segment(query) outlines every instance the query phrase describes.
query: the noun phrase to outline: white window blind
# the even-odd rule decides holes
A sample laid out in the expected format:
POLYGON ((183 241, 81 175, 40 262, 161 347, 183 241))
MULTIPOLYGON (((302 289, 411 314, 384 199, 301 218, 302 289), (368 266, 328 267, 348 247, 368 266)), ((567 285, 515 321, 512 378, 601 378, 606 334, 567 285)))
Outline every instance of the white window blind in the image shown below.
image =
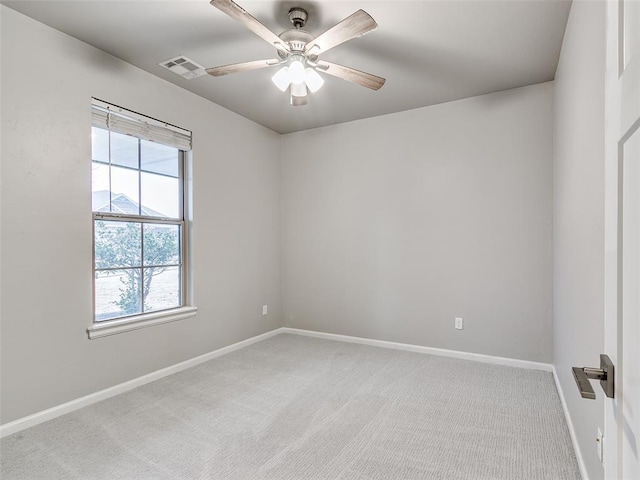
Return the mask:
POLYGON ((115 132, 133 136, 180 149, 186 151, 190 151, 192 147, 192 135, 190 131, 168 124, 123 108, 93 98, 92 103, 92 124, 97 127, 108 129, 115 132))

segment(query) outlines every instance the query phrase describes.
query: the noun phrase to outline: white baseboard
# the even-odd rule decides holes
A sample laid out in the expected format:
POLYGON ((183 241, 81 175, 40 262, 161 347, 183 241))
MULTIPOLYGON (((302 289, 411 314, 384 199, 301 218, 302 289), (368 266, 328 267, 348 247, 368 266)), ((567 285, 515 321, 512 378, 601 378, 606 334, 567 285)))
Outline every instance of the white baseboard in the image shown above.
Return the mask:
POLYGON ((350 336, 313 331, 286 327, 282 327, 278 333, 288 333, 318 338, 327 339, 373 346, 434 355, 443 356, 480 362, 528 369, 539 370, 549 372, 553 372, 553 365, 546 363, 530 361, 465 352, 408 344, 350 336))
MULTIPOLYGON (((159 379, 272 337, 281 333, 286 333, 394 349, 450 357, 487 363, 552 372, 554 367, 550 364, 443 349, 364 338, 297 329, 286 327, 282 327, 199 356, 177 364, 85 396, 8 423, 0 425, 0 438, 4 437, 55 418, 136 388, 159 379)), ((584 465, 577 449, 574 433, 562 394, 560 394, 576 451, 582 471, 584 472, 584 465)), ((588 480, 587 478, 583 473, 583 479, 588 480)))
POLYGON ((167 376, 184 370, 210 360, 232 352, 274 336, 280 333, 282 329, 279 328, 230 345, 177 364, 156 371, 134 379, 85 396, 8 423, 0 425, 0 438, 4 437, 55 418, 136 388, 167 376))
POLYGON ((589 478, 583 456, 578 443, 577 437, 564 395, 555 366, 553 368, 553 375, 555 382, 556 388, 558 392, 566 421, 569 431, 574 450, 577 460, 582 480, 589 480, 589 478))

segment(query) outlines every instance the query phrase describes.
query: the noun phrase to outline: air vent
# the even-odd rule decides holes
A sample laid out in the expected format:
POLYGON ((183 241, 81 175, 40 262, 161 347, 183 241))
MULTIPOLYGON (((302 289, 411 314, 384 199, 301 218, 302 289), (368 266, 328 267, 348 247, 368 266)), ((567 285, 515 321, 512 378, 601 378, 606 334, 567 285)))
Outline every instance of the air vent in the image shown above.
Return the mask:
POLYGON ((203 75, 206 73, 204 68, 186 57, 182 56, 179 56, 159 63, 159 65, 186 79, 193 79, 203 75))

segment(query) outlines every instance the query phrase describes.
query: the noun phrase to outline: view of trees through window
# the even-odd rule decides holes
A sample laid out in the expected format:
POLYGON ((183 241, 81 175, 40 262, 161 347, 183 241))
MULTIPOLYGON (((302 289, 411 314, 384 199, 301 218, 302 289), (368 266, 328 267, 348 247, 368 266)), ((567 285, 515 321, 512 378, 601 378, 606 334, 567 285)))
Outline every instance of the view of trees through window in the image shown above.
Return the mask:
POLYGON ((94 126, 92 130, 92 199, 94 218, 95 322, 182 306, 182 180, 181 155, 178 149, 155 143, 94 126))

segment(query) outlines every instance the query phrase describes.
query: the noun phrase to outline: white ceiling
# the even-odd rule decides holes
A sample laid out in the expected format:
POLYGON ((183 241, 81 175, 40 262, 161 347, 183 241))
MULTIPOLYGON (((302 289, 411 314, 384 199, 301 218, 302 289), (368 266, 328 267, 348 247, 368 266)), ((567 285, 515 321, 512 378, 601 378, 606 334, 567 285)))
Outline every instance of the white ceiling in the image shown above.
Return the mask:
POLYGON ((310 14, 305 30, 316 36, 362 7, 378 22, 378 28, 366 35, 338 46, 322 55, 321 59, 357 68, 387 78, 386 84, 376 92, 327 75, 323 89, 309 97, 308 106, 290 107, 288 95, 280 92, 269 80, 277 67, 239 73, 217 78, 206 75, 193 80, 186 80, 158 66, 159 62, 182 54, 206 67, 275 57, 275 50, 264 41, 210 5, 207 0, 100 0, 66 1, 0 0, 6 5, 280 133, 286 133, 431 105, 463 98, 553 80, 570 7, 570 0, 373 1, 369 0, 353 1, 323 0, 319 1, 236 1, 246 10, 277 34, 291 27, 286 14, 291 6, 303 6, 310 14))

